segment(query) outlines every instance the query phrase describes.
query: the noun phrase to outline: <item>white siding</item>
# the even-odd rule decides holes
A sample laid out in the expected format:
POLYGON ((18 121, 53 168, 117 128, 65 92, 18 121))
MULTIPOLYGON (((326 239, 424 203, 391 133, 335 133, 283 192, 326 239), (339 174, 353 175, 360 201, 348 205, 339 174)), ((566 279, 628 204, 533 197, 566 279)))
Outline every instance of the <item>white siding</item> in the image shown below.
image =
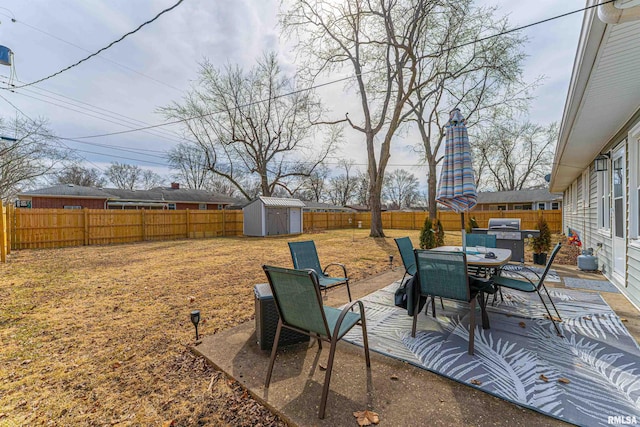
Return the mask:
POLYGON ((258 199, 243 207, 243 234, 249 236, 265 236, 265 223, 264 204, 258 199))

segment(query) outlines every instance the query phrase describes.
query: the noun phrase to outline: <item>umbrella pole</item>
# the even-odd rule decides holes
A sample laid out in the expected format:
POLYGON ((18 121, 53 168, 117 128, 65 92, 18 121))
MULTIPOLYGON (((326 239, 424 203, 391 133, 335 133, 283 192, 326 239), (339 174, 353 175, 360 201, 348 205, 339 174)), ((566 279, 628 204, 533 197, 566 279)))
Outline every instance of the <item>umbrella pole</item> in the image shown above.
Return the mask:
POLYGON ((464 212, 462 212, 461 215, 461 228, 462 242, 463 252, 467 253, 466 252, 466 230, 465 225, 464 212))

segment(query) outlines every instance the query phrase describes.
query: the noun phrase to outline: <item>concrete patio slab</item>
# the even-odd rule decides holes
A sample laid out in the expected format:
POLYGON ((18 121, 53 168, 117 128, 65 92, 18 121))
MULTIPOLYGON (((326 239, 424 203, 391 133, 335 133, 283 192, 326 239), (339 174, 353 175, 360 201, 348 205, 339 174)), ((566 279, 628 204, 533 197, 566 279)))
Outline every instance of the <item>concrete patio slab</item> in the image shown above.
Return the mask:
MULTIPOLYGON (((258 399, 292 425, 307 426, 357 426, 353 412, 367 409, 379 413, 380 425, 403 426, 433 425, 550 426, 567 424, 531 410, 523 408, 475 389, 397 360, 372 352, 372 365, 370 371, 366 369, 363 349, 347 343, 339 343, 332 376, 325 420, 317 418, 328 353, 328 345, 323 345, 323 350, 319 352, 316 341, 284 347, 278 353, 270 387, 267 391, 264 386, 270 351, 260 350, 256 340, 254 322, 247 322, 239 326, 204 338, 194 349, 219 369, 242 384, 258 399)), ((637 340, 640 329, 640 321, 637 310, 621 294, 601 293, 609 304, 620 316, 628 319, 627 327, 637 340)), ((402 271, 392 271, 351 285, 353 298, 359 298, 383 287, 402 277, 402 271)), ((325 304, 338 306, 347 302, 344 287, 329 291, 325 304)), ((579 277, 581 272, 559 266, 560 276, 579 277)), ((598 278, 590 274, 589 279, 598 278)))

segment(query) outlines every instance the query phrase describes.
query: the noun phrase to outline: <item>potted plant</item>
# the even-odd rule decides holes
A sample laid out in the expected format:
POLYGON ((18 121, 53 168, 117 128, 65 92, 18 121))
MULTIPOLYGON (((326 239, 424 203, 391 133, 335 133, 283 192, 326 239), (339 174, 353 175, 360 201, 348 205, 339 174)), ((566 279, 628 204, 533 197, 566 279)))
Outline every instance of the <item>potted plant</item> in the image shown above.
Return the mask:
POLYGON ((536 236, 531 238, 531 247, 533 251, 533 263, 539 265, 546 265, 547 254, 551 247, 551 232, 547 222, 544 217, 540 216, 537 223, 537 228, 540 233, 536 236))

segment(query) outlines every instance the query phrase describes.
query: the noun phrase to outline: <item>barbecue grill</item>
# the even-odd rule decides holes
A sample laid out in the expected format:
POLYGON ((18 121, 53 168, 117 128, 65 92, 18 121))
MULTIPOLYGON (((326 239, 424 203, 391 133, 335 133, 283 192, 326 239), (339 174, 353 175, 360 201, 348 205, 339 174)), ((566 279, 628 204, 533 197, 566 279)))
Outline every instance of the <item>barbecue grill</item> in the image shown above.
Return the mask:
POLYGON ((517 218, 490 218, 488 224, 488 228, 473 228, 471 233, 478 234, 496 235, 496 248, 510 249, 512 253, 512 260, 522 262, 524 262, 524 247, 525 239, 529 237, 539 236, 539 230, 521 230, 521 219, 517 218))

